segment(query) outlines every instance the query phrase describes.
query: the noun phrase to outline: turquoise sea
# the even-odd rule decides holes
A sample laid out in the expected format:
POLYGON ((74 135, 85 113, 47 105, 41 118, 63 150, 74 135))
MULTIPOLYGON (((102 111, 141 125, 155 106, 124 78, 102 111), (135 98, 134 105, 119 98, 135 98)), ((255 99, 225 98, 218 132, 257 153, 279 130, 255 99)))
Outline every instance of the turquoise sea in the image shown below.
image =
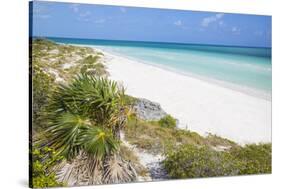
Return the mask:
POLYGON ((245 88, 260 91, 267 94, 271 94, 272 84, 271 48, 245 47, 218 46, 212 45, 203 45, 187 44, 169 43, 147 42, 122 41, 106 40, 80 39, 64 38, 47 38, 60 43, 86 45, 95 46, 108 51, 141 61, 141 62, 151 64, 176 71, 185 74, 191 74, 199 77, 211 79, 224 82, 245 88))

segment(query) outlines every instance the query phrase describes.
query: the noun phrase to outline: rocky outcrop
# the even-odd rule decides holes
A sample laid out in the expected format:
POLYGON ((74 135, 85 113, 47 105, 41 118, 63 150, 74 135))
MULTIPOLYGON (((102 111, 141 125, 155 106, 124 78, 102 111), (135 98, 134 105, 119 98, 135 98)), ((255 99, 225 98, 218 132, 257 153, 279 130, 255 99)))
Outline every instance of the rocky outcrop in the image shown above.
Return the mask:
POLYGON ((139 98, 136 102, 133 107, 133 109, 138 117, 141 119, 149 121, 157 121, 167 115, 167 114, 161 107, 159 103, 153 102, 143 98, 139 98))

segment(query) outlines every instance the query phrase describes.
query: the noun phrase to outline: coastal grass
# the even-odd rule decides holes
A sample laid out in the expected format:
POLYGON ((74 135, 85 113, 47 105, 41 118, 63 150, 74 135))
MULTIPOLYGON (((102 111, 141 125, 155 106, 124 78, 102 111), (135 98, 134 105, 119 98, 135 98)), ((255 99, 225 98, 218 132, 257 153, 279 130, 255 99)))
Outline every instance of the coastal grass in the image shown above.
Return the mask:
POLYGON ((194 132, 187 130, 178 129, 174 127, 163 127, 160 121, 146 121, 138 119, 136 116, 130 116, 127 126, 125 128, 125 137, 131 144, 135 145, 140 148, 147 150, 153 153, 164 153, 168 150, 177 146, 184 144, 191 144, 197 146, 203 146, 201 145, 210 146, 215 146, 219 145, 223 146, 232 147, 237 146, 237 144, 233 142, 223 138, 211 135, 204 137, 194 132))
POLYGON ((89 73, 98 76, 107 76, 108 74, 105 67, 103 63, 103 53, 96 51, 89 47, 82 47, 70 45, 58 44, 54 42, 47 39, 39 38, 34 38, 31 45, 32 49, 32 56, 31 58, 32 62, 40 62, 40 64, 45 73, 53 77, 57 81, 61 81, 68 82, 76 75, 80 73, 89 73))

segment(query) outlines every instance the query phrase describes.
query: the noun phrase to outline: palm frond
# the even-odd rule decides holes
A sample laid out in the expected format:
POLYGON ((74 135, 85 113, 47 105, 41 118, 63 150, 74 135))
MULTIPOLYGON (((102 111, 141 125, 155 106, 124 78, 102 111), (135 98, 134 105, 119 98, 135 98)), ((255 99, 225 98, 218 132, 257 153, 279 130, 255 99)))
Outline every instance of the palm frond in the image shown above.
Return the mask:
POLYGON ((125 107, 121 100, 124 96, 124 91, 119 89, 116 82, 110 80, 105 78, 98 78, 85 74, 83 74, 75 78, 73 82, 68 85, 61 85, 55 92, 54 96, 53 101, 49 107, 50 112, 60 113, 65 112, 69 112, 80 115, 87 116, 94 122, 104 126, 111 126, 115 124, 116 118, 121 107, 125 107))
POLYGON ((83 117, 79 116, 69 113, 63 113, 53 120, 52 119, 52 123, 48 129, 46 130, 46 134, 49 136, 47 146, 51 147, 57 151, 58 155, 62 155, 69 159, 70 159, 77 155, 79 151, 82 147, 79 139, 81 135, 82 131, 89 127, 90 123, 89 120, 83 117))
POLYGON ((84 130, 81 136, 80 142, 84 144, 84 148, 87 153, 94 155, 97 159, 101 160, 107 155, 109 155, 117 151, 119 145, 118 141, 115 140, 110 132, 100 129, 102 128, 95 127, 91 127, 85 130, 84 130))
POLYGON ((137 175, 135 169, 129 164, 131 163, 125 162, 125 161, 121 159, 121 157, 115 154, 116 155, 109 156, 106 161, 104 167, 103 182, 106 183, 110 184, 115 183, 122 183, 131 182, 135 180, 136 180, 137 175))
POLYGON ((77 186, 98 184, 102 184, 102 178, 103 170, 102 161, 99 160, 83 151, 80 151, 79 155, 76 157, 70 162, 64 162, 60 165, 58 166, 57 177, 58 181, 62 182, 67 183, 68 186, 77 186))

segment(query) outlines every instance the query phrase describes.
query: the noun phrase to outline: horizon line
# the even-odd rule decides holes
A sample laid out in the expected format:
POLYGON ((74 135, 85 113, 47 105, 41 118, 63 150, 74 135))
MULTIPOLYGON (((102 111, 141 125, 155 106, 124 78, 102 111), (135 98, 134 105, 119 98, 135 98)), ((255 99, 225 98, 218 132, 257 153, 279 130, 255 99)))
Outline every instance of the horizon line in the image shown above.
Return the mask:
POLYGON ((253 46, 229 45, 218 44, 204 43, 206 44, 198 43, 189 43, 171 42, 153 41, 130 40, 126 40, 110 39, 98 39, 92 38, 68 37, 50 36, 31 36, 31 38, 54 38, 71 39, 88 40, 106 41, 110 41, 129 42, 149 43, 153 43, 168 44, 185 45, 189 45, 206 46, 211 46, 224 47, 228 47, 245 48, 261 48, 272 49, 272 46, 253 46))

